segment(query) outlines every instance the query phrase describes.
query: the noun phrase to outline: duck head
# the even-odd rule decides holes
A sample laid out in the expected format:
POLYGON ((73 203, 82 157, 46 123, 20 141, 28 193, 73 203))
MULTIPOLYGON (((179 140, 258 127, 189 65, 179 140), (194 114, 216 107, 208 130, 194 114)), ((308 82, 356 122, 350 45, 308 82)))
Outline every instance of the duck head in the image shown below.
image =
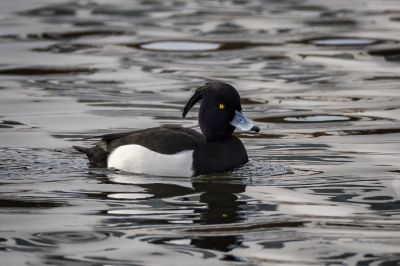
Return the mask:
POLYGON ((241 130, 258 132, 260 131, 259 127, 255 126, 251 120, 247 119, 242 112, 242 108, 240 102, 240 96, 234 87, 226 83, 213 81, 207 83, 203 86, 197 89, 186 105, 183 112, 183 119, 196 102, 201 100, 201 104, 199 112, 198 119, 201 130, 207 141, 219 141, 230 137, 236 128, 241 130))

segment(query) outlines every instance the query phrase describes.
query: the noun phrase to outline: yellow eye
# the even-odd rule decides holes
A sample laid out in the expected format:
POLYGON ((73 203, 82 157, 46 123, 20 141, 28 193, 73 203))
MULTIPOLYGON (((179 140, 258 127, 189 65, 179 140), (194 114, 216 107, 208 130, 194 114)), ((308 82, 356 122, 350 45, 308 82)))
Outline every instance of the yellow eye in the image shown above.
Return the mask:
POLYGON ((224 110, 225 109, 225 105, 222 103, 221 102, 218 106, 218 107, 220 110, 224 110))

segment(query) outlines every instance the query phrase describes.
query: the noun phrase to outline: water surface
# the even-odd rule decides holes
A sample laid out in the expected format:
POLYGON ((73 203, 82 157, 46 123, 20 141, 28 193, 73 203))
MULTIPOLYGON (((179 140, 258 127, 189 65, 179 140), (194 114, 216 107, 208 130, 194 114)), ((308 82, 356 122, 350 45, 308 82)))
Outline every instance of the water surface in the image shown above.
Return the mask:
POLYGON ((317 1, 154 1, 77 1, 22 0, 0 2, 0 226, 1 265, 188 265, 370 265, 399 265, 400 257, 400 33, 400 4, 397 0, 317 1), (197 128, 196 113, 191 111, 185 121, 181 119, 182 108, 193 90, 210 79, 229 82, 240 91, 244 110, 261 128, 260 134, 237 133, 246 145, 251 161, 243 167, 230 172, 188 179, 127 174, 99 169, 88 169, 85 158, 71 149, 72 145, 90 146, 94 141, 84 137, 169 124, 177 124, 197 128))

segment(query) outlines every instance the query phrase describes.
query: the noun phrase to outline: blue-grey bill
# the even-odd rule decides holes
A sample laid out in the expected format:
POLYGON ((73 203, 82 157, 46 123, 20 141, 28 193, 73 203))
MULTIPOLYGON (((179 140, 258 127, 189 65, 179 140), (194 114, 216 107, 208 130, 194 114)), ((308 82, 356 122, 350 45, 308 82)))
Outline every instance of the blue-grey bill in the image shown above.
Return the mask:
POLYGON ((253 122, 245 116, 242 112, 236 111, 235 110, 235 115, 233 119, 233 120, 229 123, 238 129, 240 130, 247 131, 253 131, 258 132, 261 130, 256 126, 255 126, 253 122))

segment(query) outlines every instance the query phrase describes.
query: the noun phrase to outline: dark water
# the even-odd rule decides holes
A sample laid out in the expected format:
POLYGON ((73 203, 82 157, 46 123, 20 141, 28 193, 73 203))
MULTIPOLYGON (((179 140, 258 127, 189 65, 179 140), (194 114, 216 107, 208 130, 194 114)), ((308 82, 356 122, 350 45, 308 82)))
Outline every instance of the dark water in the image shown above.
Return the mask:
POLYGON ((0 265, 205 265, 357 265, 400 265, 400 2, 396 0, 318 1, 162 1, 154 0, 132 1, 52 1, 5 0, 0 3, 0 265), (239 89, 247 115, 257 121, 262 130, 260 134, 240 134, 252 159, 248 165, 229 173, 190 179, 122 174, 103 170, 88 170, 85 159, 70 148, 73 144, 90 145, 91 141, 81 139, 92 135, 169 124, 196 126, 196 114, 191 112, 188 120, 180 120, 182 107, 193 90, 208 79, 226 80, 239 89))

